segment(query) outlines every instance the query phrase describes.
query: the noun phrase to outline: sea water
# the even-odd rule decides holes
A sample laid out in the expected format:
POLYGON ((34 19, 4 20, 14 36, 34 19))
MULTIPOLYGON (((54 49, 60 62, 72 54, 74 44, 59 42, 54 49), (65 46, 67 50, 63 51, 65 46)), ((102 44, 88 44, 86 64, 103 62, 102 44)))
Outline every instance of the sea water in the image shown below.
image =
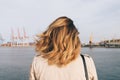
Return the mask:
MULTIPOLYGON (((34 47, 0 47, 0 80, 28 80, 29 78, 29 74, 30 66, 32 62, 33 58, 35 54, 35 52, 34 47)), ((87 54, 91 56, 93 59, 95 63, 98 76, 99 80, 120 80, 120 75, 119 77, 120 73, 120 48, 82 48, 82 49, 81 53, 83 54, 87 54)))

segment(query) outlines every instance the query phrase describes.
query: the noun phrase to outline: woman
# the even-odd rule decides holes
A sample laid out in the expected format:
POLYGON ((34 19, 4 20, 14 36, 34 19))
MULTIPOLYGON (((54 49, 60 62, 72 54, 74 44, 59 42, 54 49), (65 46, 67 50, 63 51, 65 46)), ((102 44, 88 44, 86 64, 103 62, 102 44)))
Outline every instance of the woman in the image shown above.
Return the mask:
MULTIPOLYGON (((47 30, 40 35, 36 36, 38 37, 38 40, 36 42, 36 50, 38 54, 34 57, 31 67, 29 80, 86 80, 84 68, 82 59, 80 55, 81 47, 81 45, 78 34, 80 34, 79 33, 75 26, 73 22, 70 18, 66 17, 59 17, 59 18, 54 21, 54 22, 50 24, 47 30)), ((87 64, 88 74, 89 80, 98 80, 97 77, 95 66, 93 61, 91 57, 87 56, 85 56, 85 59, 87 64)))

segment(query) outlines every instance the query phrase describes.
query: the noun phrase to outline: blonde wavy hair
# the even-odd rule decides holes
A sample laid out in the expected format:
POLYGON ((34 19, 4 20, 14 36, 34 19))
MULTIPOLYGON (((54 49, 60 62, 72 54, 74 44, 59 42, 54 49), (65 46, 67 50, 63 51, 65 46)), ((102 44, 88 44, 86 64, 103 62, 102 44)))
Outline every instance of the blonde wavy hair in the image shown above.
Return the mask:
POLYGON ((46 59, 48 60, 48 64, 51 65, 55 64, 56 65, 62 67, 60 66, 64 66, 66 65, 77 58, 80 52, 81 46, 78 34, 79 34, 79 33, 74 24, 73 25, 73 21, 70 18, 66 17, 63 16, 58 18, 50 24, 47 30, 41 34, 37 35, 38 39, 36 42, 36 50, 40 55, 41 56, 46 59))

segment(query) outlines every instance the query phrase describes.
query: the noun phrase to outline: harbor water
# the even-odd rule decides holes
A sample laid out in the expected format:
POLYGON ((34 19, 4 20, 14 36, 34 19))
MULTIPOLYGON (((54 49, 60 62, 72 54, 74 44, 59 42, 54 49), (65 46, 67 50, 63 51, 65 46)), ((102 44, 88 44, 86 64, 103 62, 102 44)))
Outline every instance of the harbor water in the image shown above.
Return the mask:
MULTIPOLYGON (((15 47, 0 47, 0 80, 28 80, 29 75, 30 65, 35 54, 34 48, 32 47, 21 48, 15 47)), ((90 55, 94 60, 96 67, 98 75, 99 80, 120 80, 120 75, 119 77, 120 73, 120 48, 82 48, 82 51, 81 51, 84 55, 84 53, 90 55)))

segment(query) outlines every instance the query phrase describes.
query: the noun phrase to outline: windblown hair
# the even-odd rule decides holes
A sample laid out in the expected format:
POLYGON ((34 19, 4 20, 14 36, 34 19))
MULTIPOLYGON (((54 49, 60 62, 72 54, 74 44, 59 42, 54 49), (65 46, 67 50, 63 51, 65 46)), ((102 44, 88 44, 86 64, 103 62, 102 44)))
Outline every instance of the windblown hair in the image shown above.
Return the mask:
POLYGON ((41 34, 42 35, 37 35, 38 39, 36 42, 36 50, 40 56, 41 56, 46 59, 48 60, 48 64, 51 65, 55 64, 56 65, 60 67, 63 66, 67 65, 69 63, 77 58, 80 52, 81 46, 78 34, 79 34, 79 33, 74 24, 73 25, 73 21, 70 18, 66 17, 62 16, 64 17, 60 17, 51 23, 46 31, 41 34))

